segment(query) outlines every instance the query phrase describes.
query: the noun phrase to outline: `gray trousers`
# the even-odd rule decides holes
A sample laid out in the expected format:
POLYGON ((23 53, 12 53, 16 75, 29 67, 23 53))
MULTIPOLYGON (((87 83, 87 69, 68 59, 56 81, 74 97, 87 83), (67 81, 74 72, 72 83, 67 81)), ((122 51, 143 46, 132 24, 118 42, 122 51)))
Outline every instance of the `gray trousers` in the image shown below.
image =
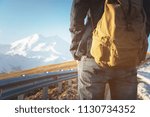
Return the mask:
POLYGON ((83 56, 81 60, 81 61, 78 62, 78 91, 79 99, 84 100, 103 100, 104 98, 105 89, 106 83, 109 83, 110 91, 112 100, 136 100, 137 98, 137 72, 136 68, 120 70, 104 70, 100 68, 92 58, 88 58, 85 56, 83 56))

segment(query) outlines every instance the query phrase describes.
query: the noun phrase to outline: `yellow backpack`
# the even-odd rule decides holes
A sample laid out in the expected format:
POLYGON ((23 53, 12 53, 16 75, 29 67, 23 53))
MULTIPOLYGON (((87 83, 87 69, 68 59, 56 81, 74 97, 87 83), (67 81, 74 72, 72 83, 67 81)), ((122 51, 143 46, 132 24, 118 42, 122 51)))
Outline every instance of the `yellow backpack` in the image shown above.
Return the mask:
POLYGON ((145 22, 146 24, 146 18, 145 13, 143 9, 143 3, 142 5, 143 0, 117 0, 113 2, 115 0, 106 0, 105 3, 103 16, 102 17, 99 21, 93 33, 93 38, 92 42, 91 53, 95 60, 97 64, 104 68, 128 68, 135 67, 138 65, 145 59, 146 53, 148 46, 145 22))

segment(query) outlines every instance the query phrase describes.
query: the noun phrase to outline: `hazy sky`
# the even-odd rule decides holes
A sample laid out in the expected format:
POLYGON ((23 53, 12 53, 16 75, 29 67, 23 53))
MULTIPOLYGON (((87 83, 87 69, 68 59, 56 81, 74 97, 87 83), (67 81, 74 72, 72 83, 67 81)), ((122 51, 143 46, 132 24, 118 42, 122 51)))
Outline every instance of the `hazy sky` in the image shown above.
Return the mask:
POLYGON ((14 41, 31 35, 37 33, 47 36, 52 36, 57 35, 61 37, 66 40, 70 41, 69 25, 71 4, 72 0, 0 0, 0 43, 9 43, 14 41))

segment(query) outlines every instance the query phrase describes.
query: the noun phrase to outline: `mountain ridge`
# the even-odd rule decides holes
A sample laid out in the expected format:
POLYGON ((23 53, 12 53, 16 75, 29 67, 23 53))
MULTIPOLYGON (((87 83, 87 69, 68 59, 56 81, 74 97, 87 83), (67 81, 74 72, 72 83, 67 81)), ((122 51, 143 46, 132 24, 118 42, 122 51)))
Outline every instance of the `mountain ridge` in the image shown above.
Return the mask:
POLYGON ((58 63, 72 59, 71 55, 69 51, 69 43, 68 43, 63 39, 58 36, 55 36, 45 37, 42 35, 37 34, 33 34, 33 35, 23 38, 13 42, 11 44, 5 45, 1 45, 0 43, 0 48, 3 48, 3 51, 0 51, 0 60, 4 62, 1 62, 0 65, 0 73, 9 72, 10 72, 17 70, 13 68, 18 68, 22 70, 37 67, 43 65, 58 63))

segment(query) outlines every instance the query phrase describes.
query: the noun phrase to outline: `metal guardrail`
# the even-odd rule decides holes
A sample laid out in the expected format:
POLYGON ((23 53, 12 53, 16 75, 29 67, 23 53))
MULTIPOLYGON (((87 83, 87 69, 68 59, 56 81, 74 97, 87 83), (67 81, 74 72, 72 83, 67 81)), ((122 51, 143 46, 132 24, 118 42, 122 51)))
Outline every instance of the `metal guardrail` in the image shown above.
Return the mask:
POLYGON ((65 70, 67 71, 50 72, 43 73, 39 74, 31 75, 23 75, 20 77, 7 79, 5 80, 0 80, 0 99, 10 99, 14 97, 18 97, 18 99, 23 99, 24 97, 23 95, 31 91, 35 90, 39 88, 43 88, 43 99, 46 99, 48 96, 48 86, 53 85, 51 84, 56 84, 63 81, 68 80, 75 78, 77 78, 77 71, 75 70, 65 70))

